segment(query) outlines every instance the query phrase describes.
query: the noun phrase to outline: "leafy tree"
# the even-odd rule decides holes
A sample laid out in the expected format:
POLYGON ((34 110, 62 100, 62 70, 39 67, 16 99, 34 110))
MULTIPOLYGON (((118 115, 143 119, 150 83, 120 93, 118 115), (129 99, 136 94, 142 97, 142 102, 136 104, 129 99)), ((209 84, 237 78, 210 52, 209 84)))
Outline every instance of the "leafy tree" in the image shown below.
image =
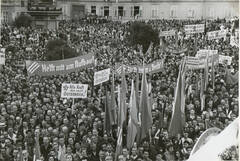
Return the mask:
POLYGON ((30 15, 22 13, 17 17, 16 18, 13 23, 14 26, 18 28, 23 27, 27 27, 31 26, 31 24, 33 20, 33 19, 30 15))
POLYGON ((127 41, 131 46, 136 47, 138 45, 142 45, 144 54, 146 52, 151 42, 153 42, 153 44, 154 46, 158 44, 159 44, 159 42, 158 31, 153 29, 152 26, 141 22, 135 22, 131 24, 128 30, 129 34, 127 37, 127 41))
POLYGON ((68 46, 66 42, 61 39, 55 39, 57 40, 52 40, 48 41, 46 48, 46 59, 49 61, 65 59, 70 58, 78 56, 77 55, 76 51, 68 46))

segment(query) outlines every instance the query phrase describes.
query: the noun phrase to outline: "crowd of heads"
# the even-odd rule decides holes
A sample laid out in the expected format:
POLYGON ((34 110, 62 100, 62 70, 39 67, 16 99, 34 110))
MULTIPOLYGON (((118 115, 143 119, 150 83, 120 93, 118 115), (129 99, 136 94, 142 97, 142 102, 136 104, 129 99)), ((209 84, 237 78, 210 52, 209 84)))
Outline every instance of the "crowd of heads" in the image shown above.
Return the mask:
MULTIPOLYGON (((116 158, 120 161, 181 160, 186 160, 200 135, 207 129, 213 127, 223 129, 233 121, 238 115, 238 84, 228 84, 226 80, 226 70, 230 70, 232 74, 238 72, 238 57, 239 47, 230 46, 231 22, 224 20, 151 20, 144 22, 159 30, 167 30, 174 29, 182 31, 184 25, 191 24, 206 23, 207 31, 219 30, 223 26, 228 31, 227 38, 215 40, 207 40, 204 33, 185 36, 182 42, 189 48, 185 55, 194 56, 199 49, 207 49, 218 50, 218 54, 233 57, 230 65, 218 64, 215 68, 215 89, 212 85, 211 77, 206 91, 205 108, 201 110, 201 101, 198 86, 203 70, 190 70, 186 72, 186 83, 190 90, 186 91, 185 109, 186 123, 182 134, 174 137, 169 136, 168 129, 173 109, 174 93, 177 81, 179 64, 183 57, 179 54, 173 54, 165 51, 162 46, 156 45, 151 52, 143 57, 139 53, 138 49, 129 46, 125 40, 128 33, 128 28, 132 22, 124 23, 99 19, 86 19, 79 21, 60 21, 58 30, 51 30, 31 27, 27 28, 17 28, 7 25, 1 26, 1 48, 6 48, 6 66, 1 66, 0 73, 0 151, 0 161, 16 160, 22 151, 23 156, 32 161, 37 150, 36 145, 38 141, 43 161, 52 161, 61 160, 61 153, 64 152, 68 161, 88 160, 93 161, 109 161, 114 160, 117 141, 117 125, 113 127, 112 135, 103 131, 104 115, 104 105, 105 91, 110 89, 111 81, 98 86, 92 85, 94 71, 109 68, 114 68, 116 63, 122 63, 128 65, 137 65, 143 61, 150 63, 158 59, 164 59, 164 70, 147 76, 148 82, 152 84, 152 91, 153 96, 152 109, 153 124, 150 136, 133 145, 130 149, 126 148, 126 141, 127 129, 123 130, 123 146, 121 154, 116 158), (97 62, 95 68, 84 69, 69 74, 44 77, 27 75, 26 70, 21 64, 26 60, 45 60, 46 48, 47 41, 59 38, 65 40, 71 48, 75 49, 79 55, 93 53, 97 62), (61 99, 61 83, 80 83, 89 84, 87 99, 73 99, 61 99)), ((137 78, 135 73, 126 74, 128 87, 127 96, 129 102, 131 80, 137 78)), ((172 36, 163 40, 169 44, 176 42, 176 37, 172 36)), ((120 76, 115 76, 115 86, 121 83, 120 76)))

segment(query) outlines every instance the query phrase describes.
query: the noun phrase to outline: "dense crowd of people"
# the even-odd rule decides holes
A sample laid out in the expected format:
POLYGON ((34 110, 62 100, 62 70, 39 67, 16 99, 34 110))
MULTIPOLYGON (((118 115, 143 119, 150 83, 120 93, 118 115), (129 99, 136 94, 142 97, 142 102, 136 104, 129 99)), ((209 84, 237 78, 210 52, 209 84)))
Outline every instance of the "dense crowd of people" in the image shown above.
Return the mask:
MULTIPOLYGON (((122 152, 118 157, 118 161, 136 161, 187 160, 194 145, 199 137, 207 128, 214 127, 223 129, 238 117, 238 83, 228 83, 226 76, 227 71, 234 75, 238 70, 238 58, 239 48, 230 45, 231 23, 225 20, 151 20, 144 22, 162 31, 174 29, 183 31, 183 25, 190 24, 206 23, 206 31, 220 30, 222 26, 229 31, 225 39, 207 40, 204 33, 184 37, 183 42, 189 48, 185 55, 195 56, 197 50, 204 49, 218 50, 218 54, 232 57, 231 65, 219 64, 215 66, 215 88, 213 88, 210 68, 209 73, 209 82, 206 92, 205 108, 201 109, 201 103, 199 83, 203 70, 189 70, 186 74, 186 82, 187 90, 185 111, 186 121, 183 134, 173 137, 168 136, 168 129, 172 114, 174 95, 178 74, 178 67, 183 56, 179 54, 173 54, 163 50, 163 45, 155 46, 151 52, 143 58, 139 53, 138 49, 129 46, 125 40, 131 22, 121 23, 121 22, 86 19, 79 22, 63 21, 59 24, 58 30, 39 29, 31 27, 18 29, 7 25, 1 26, 1 48, 6 48, 6 65, 2 66, 0 70, 0 151, 0 161, 18 161, 20 156, 32 161, 37 150, 36 143, 40 146, 41 159, 45 161, 60 161, 64 152, 66 161, 81 161, 86 160, 93 161, 114 160, 117 140, 117 125, 113 127, 113 131, 111 135, 103 131, 105 90, 110 90, 110 83, 104 83, 98 86, 92 86, 94 72, 108 67, 114 68, 116 63, 122 63, 128 65, 139 65, 144 60, 146 64, 158 59, 164 59, 164 69, 160 72, 148 75, 148 82, 152 84, 152 91, 153 97, 152 110, 153 124, 150 136, 138 143, 134 144, 132 148, 126 148, 126 136, 127 130, 123 130, 123 145, 122 152), (44 77, 27 75, 25 69, 19 65, 26 60, 46 60, 46 45, 48 41, 58 38, 65 40, 71 48, 75 49, 79 55, 93 53, 97 62, 95 68, 84 69, 70 74, 44 77), (87 99, 75 99, 74 105, 72 99, 61 99, 61 84, 65 82, 89 84, 87 99)), ((129 102, 131 80, 137 78, 135 73, 126 74, 128 88, 127 97, 129 102)), ((172 36, 165 39, 168 44, 175 43, 176 37, 172 36)), ((121 83, 120 76, 115 76, 115 87, 121 83)))

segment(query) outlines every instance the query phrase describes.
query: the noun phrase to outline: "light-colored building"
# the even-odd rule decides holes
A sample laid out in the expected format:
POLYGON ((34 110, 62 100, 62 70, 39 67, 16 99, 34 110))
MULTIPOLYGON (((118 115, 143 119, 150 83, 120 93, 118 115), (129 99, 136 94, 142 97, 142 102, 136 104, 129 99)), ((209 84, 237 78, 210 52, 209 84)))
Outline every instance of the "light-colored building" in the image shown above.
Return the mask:
POLYGON ((104 16, 113 19, 127 19, 125 20, 134 19, 196 19, 202 19, 231 18, 239 15, 239 0, 58 0, 57 5, 63 9, 62 19, 80 18, 87 14, 95 14, 99 16, 104 16))
POLYGON ((26 12, 27 10, 27 0, 0 0, 1 8, 0 7, 1 13, 0 17, 1 19, 1 23, 9 23, 13 22, 14 19, 22 12, 26 12))

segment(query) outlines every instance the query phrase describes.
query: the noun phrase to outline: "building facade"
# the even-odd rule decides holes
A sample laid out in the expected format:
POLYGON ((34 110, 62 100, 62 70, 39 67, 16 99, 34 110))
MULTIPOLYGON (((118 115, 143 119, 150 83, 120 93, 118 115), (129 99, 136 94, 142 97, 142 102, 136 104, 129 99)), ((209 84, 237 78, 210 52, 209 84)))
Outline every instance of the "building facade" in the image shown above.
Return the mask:
POLYGON ((57 5, 61 7, 63 11, 62 19, 80 18, 87 14, 92 14, 107 17, 113 19, 120 19, 124 20, 137 19, 202 19, 231 18, 239 15, 239 0, 58 0, 57 5))
POLYGON ((0 17, 1 19, 1 23, 9 23, 13 22, 16 17, 22 12, 26 12, 27 10, 27 0, 1 0, 0 3, 1 9, 1 13, 0 17))

